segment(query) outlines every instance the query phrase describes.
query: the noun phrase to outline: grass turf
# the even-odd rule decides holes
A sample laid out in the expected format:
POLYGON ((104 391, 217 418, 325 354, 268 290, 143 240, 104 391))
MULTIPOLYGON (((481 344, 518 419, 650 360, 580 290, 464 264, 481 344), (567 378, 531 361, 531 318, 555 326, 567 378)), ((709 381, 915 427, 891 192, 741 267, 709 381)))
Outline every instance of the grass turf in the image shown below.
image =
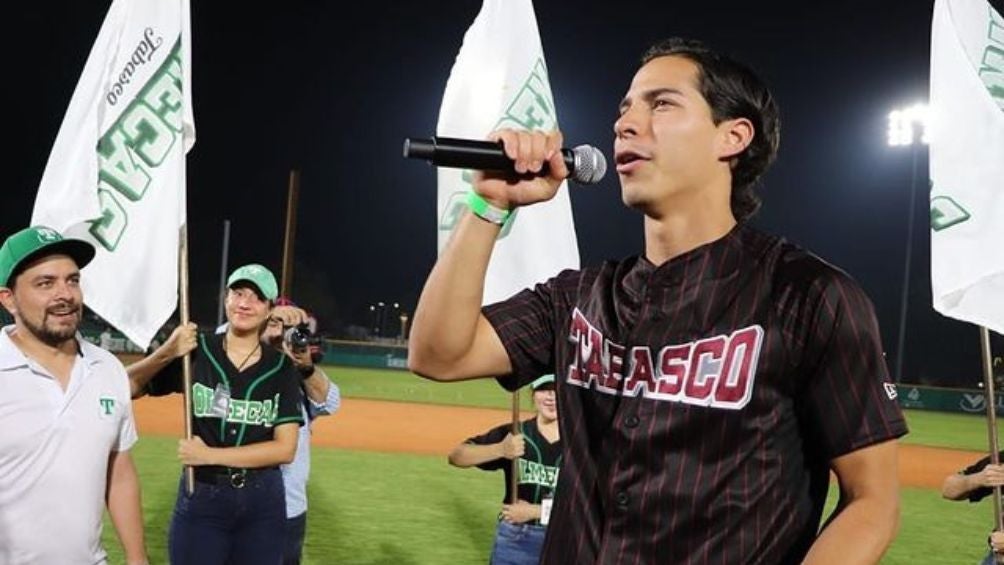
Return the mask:
MULTIPOLYGON (((390 564, 394 565, 485 562, 492 543, 495 520, 503 494, 502 474, 450 467, 444 457, 391 454, 314 447, 309 495, 310 505, 304 563, 317 565, 334 563, 367 565, 390 564)), ((174 455, 176 439, 144 436, 133 451, 141 482, 146 538, 151 564, 167 564, 167 531, 173 509, 180 470, 174 455)), ((106 519, 103 539, 112 564, 123 562, 123 557, 112 527, 106 519)))
MULTIPOLYGON (((328 374, 340 387, 344 397, 508 409, 511 404, 511 396, 492 379, 485 379, 455 383, 438 383, 421 378, 407 371, 348 368, 344 367, 325 367, 328 374)), ((957 413, 911 410, 906 410, 906 416, 911 431, 902 441, 912 444, 978 451, 987 451, 987 430, 985 420, 982 416, 957 413)), ((533 410, 528 398, 525 394, 521 399, 524 409, 533 410)))
MULTIPOLYGON (((986 419, 982 416, 954 413, 914 410, 905 411, 910 433, 903 439, 904 443, 931 446, 987 452, 988 447, 986 419)), ((1001 427, 998 423, 998 434, 1001 434, 1001 427)))
MULTIPOLYGON (((312 477, 309 490, 311 504, 304 561, 306 565, 334 563, 368 565, 389 564, 485 563, 491 545, 495 518, 502 495, 502 474, 454 469, 439 457, 314 448, 312 477)), ((990 505, 944 501, 936 490, 903 488, 900 532, 882 564, 949 563, 977 563, 983 557, 986 535, 992 522, 990 505)), ((340 386, 344 396, 351 397, 455 405, 509 408, 510 396, 490 379, 445 385, 428 381, 406 372, 331 367, 327 371, 340 386)), ((167 563, 166 540, 179 474, 173 438, 144 437, 133 452, 141 478, 147 541, 152 564, 167 563)), ((982 417, 922 411, 906 411, 911 433, 903 440, 908 443, 973 450, 986 450, 986 425, 982 417)), ((112 528, 106 524, 104 542, 112 563, 122 563, 122 556, 112 528)), ((832 507, 836 488, 831 489, 826 515, 832 507)))
MULTIPOLYGON (((491 408, 507 409, 511 407, 511 394, 506 391, 493 379, 482 379, 451 383, 440 383, 424 379, 406 371, 325 366, 325 373, 339 385, 341 392, 344 397, 491 408)), ((521 400, 523 408, 529 410, 533 407, 527 395, 523 393, 521 400)))
MULTIPOLYGON (((494 520, 502 495, 502 474, 451 468, 443 457, 423 456, 314 448, 309 517, 304 564, 313 565, 333 563, 367 565, 389 564, 398 565, 484 562, 492 544, 494 520)), ((890 564, 942 563, 977 563, 982 555, 991 518, 989 505, 943 501, 935 490, 906 488, 902 492, 902 516, 899 536, 882 562, 890 564)), ((174 457, 174 438, 144 437, 133 451, 141 477, 147 540, 152 563, 167 563, 166 552, 167 529, 173 507, 179 472, 174 457)), ((105 527, 105 546, 110 552, 110 563, 122 563, 122 556, 110 525, 105 527)), ((837 489, 831 487, 829 513, 837 489)))
MULTIPOLYGON (((992 524, 992 510, 989 503, 972 504, 968 502, 953 502, 942 499, 939 492, 931 489, 903 488, 901 492, 901 515, 899 533, 880 563, 885 565, 950 564, 978 564, 986 553, 986 539, 992 524)), ((823 516, 827 516, 835 505, 837 494, 836 484, 831 486, 827 503, 823 516)))

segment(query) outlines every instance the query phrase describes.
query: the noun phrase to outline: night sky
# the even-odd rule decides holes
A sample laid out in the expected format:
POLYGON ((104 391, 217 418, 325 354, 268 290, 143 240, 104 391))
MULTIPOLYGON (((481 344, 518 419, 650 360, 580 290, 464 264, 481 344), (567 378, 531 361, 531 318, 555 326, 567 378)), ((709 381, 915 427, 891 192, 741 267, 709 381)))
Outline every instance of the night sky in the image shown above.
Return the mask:
MULTIPOLYGON (((294 299, 320 313, 322 327, 336 333, 349 324, 367 324, 370 303, 397 302, 410 313, 435 258, 435 172, 425 164, 400 157, 404 137, 433 135, 443 90, 464 33, 481 7, 478 0, 368 3, 350 10, 369 14, 353 17, 344 2, 298 2, 238 3, 192 1, 193 92, 197 142, 188 159, 193 318, 209 325, 215 321, 223 220, 232 221, 230 265, 260 261, 280 273, 287 180, 290 168, 301 169, 294 299)), ((615 111, 648 44, 672 34, 696 38, 751 65, 771 86, 783 112, 780 156, 760 188, 765 203, 754 224, 805 246, 855 276, 874 301, 890 363, 895 358, 907 233, 913 157, 911 149, 886 146, 887 115, 893 108, 927 100, 932 0, 813 2, 660 2, 625 0, 537 1, 536 10, 560 123, 568 144, 593 143, 611 157, 615 111)), ((35 192, 63 115, 109 2, 84 0, 59 4, 18 2, 5 7, 7 123, 9 171, 0 212, 0 227, 5 235, 28 223, 35 192)), ((916 203, 904 380, 974 385, 980 378, 977 328, 944 318, 931 309, 926 148, 917 153, 916 203)), ((572 201, 583 266, 642 251, 641 215, 622 206, 616 174, 609 174, 599 186, 573 188, 572 201)))

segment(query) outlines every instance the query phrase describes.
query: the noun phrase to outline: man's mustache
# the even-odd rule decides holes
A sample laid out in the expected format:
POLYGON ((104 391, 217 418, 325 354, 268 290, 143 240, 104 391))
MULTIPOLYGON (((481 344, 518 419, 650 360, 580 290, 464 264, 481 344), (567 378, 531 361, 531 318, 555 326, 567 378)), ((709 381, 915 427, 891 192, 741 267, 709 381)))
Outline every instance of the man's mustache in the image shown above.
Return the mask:
POLYGON ((74 302, 62 302, 46 308, 46 314, 51 315, 80 314, 82 310, 82 305, 74 302))

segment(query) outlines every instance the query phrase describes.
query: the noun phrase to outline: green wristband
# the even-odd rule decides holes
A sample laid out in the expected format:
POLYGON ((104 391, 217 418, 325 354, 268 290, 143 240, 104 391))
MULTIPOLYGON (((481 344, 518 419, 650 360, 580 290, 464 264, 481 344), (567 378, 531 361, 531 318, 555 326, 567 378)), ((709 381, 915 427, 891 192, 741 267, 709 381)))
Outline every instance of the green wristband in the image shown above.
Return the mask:
POLYGON ((500 226, 503 226, 512 213, 512 211, 503 209, 495 206, 491 204, 472 190, 468 194, 467 201, 467 205, 474 214, 480 218, 487 221, 500 226))

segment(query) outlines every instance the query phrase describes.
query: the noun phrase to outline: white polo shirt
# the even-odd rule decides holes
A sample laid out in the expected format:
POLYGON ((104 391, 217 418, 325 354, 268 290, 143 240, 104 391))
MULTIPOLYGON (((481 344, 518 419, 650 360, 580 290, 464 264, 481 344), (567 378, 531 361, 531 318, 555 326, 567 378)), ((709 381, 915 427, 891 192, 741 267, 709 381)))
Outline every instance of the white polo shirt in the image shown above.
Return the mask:
POLYGON ((43 368, 25 356, 8 336, 15 326, 0 328, 0 563, 7 565, 91 565, 105 562, 106 554, 100 544, 101 522, 105 505, 108 460, 111 452, 128 450, 137 439, 131 406, 129 381, 123 365, 111 354, 77 336, 81 354, 75 361, 65 394, 55 378, 43 368))

